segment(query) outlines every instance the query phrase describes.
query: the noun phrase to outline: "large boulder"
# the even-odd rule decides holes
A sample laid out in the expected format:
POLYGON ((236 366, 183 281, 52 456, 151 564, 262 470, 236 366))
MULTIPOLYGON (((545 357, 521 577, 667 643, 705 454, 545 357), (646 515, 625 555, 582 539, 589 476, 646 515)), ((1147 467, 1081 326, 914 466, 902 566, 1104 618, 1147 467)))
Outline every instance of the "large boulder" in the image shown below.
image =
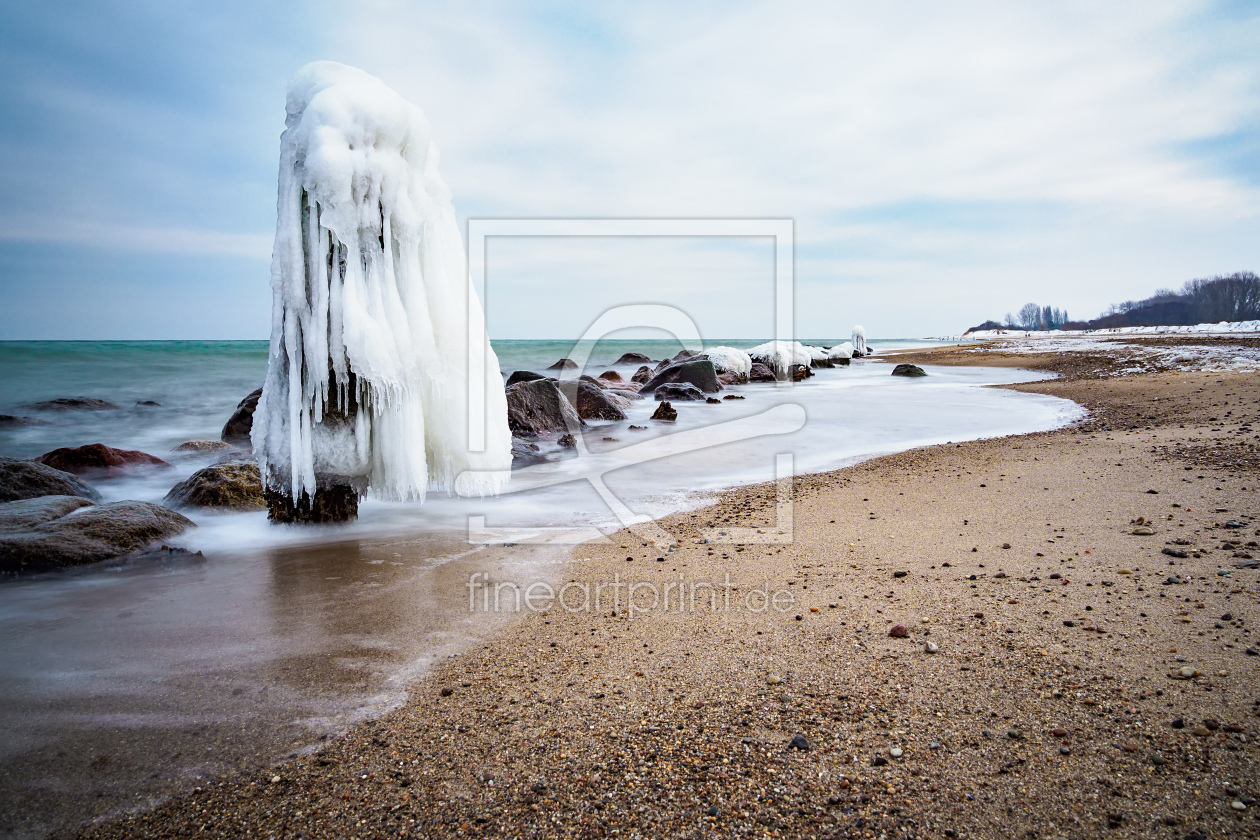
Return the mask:
POLYGON ((615 370, 607 370, 600 374, 597 378, 607 383, 623 383, 624 381, 623 377, 615 370))
POLYGON ((753 362, 749 375, 749 382, 775 382, 776 378, 773 370, 765 364, 758 362, 753 362))
POLYGON ((520 382, 532 381, 547 378, 542 374, 531 371, 521 370, 516 370, 506 379, 505 388, 516 384, 520 382))
POLYGON ((575 407, 579 418, 614 421, 626 419, 626 415, 617 401, 629 403, 625 397, 617 397, 601 388, 586 377, 576 380, 565 380, 558 385, 568 402, 575 407))
POLYGON ((631 382, 641 385, 649 381, 652 377, 652 370, 648 366, 643 365, 632 375, 631 382))
POLYGON ((73 496, 95 501, 100 501, 99 493, 73 475, 33 461, 26 461, 0 457, 0 503, 47 496, 73 496))
POLYGON ((669 383, 687 383, 693 385, 705 393, 714 393, 723 389, 717 378, 716 370, 711 360, 706 359, 689 359, 673 363, 656 373, 640 390, 644 393, 652 392, 659 386, 669 383))
POLYGON ((31 572, 98 562, 139 551, 157 541, 175 536, 194 526, 192 522, 180 514, 158 505, 136 501, 124 501, 101 505, 77 496, 45 496, 0 504, 0 573, 31 572))
POLYGON ((170 468, 170 464, 161 458, 136 450, 117 449, 98 443, 72 448, 60 448, 44 454, 33 460, 55 469, 81 476, 90 475, 116 477, 141 468, 170 468))
POLYGON ((653 390, 656 401, 704 401, 706 397, 704 392, 690 383, 666 383, 653 390))
POLYGON ((614 364, 646 364, 652 361, 649 356, 635 352, 626 352, 614 364))
POLYGON ((253 416, 262 393, 261 386, 242 399, 225 425, 221 433, 221 439, 225 442, 248 449, 252 447, 250 435, 252 430, 253 416))
POLYGON ((260 469, 256 461, 236 460, 213 465, 199 470, 171 489, 163 500, 163 504, 173 509, 196 509, 203 508, 242 511, 263 510, 267 507, 263 492, 260 469))
POLYGON ((573 406, 561 391, 556 382, 548 379, 541 379, 516 384, 506 390, 509 427, 515 437, 537 437, 542 435, 566 433, 571 425, 576 428, 585 425, 573 406))
POLYGON ((914 377, 923 377, 928 375, 922 368, 912 364, 901 363, 895 366, 891 375, 895 376, 914 377))
POLYGON ((28 404, 23 408, 45 411, 72 411, 79 410, 86 411, 121 410, 120 406, 110 401, 86 397, 75 397, 71 398, 60 398, 28 404))
POLYGON ((577 369, 578 367, 577 363, 566 357, 562 357, 556 362, 545 369, 550 370, 564 370, 577 369))

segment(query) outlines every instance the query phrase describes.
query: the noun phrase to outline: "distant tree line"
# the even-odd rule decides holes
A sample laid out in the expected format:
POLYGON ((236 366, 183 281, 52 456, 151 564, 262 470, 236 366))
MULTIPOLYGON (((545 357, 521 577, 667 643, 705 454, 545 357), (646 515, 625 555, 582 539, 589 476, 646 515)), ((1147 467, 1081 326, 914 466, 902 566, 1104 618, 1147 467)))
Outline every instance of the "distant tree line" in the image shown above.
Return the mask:
POLYGON ((1005 317, 1005 323, 989 320, 967 331, 996 330, 1098 329, 1137 326, 1175 326, 1226 321, 1260 320, 1260 276, 1248 271, 1229 275, 1195 279, 1185 283, 1180 291, 1161 289, 1148 299, 1113 304, 1097 318, 1087 321, 1072 321, 1065 310, 1030 303, 1021 308, 1017 317, 1009 312, 1005 317))

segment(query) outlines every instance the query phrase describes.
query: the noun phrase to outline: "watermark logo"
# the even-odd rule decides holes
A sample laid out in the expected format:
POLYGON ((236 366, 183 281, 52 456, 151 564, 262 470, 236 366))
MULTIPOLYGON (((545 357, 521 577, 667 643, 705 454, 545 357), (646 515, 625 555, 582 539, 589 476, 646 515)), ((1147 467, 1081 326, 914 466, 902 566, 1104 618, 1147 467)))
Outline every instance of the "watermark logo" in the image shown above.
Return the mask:
POLYGON ((676 580, 657 581, 625 580, 616 574, 611 581, 571 581, 558 587, 542 580, 526 584, 493 580, 486 572, 471 574, 466 584, 469 612, 519 613, 526 612, 607 613, 632 620, 649 614, 746 611, 751 613, 788 612, 796 606, 796 595, 788 589, 771 589, 768 581, 743 589, 733 584, 728 572, 721 583, 689 580, 681 573, 676 580))
MULTIPOLYGON (((777 219, 470 219, 468 225, 468 264, 472 282, 470 294, 487 292, 486 251, 489 239, 496 236, 581 237, 772 237, 775 249, 773 337, 776 341, 793 342, 794 272, 793 220, 777 219)), ((615 450, 615 457, 593 458, 579 427, 566 417, 567 431, 573 438, 579 469, 561 474, 531 467, 514 470, 507 493, 517 493, 575 481, 588 481, 622 527, 642 540, 662 548, 674 546, 676 539, 647 515, 635 511, 609 488, 604 478, 610 471, 769 434, 787 434, 803 428, 806 418, 803 406, 782 402, 759 414, 667 435, 615 450)), ((652 328, 673 335, 687 351, 700 352, 703 346, 697 325, 689 315, 676 307, 660 304, 631 304, 609 308, 590 325, 567 355, 577 366, 559 373, 561 383, 579 378, 597 341, 613 333, 632 328, 652 328)), ((707 529, 700 540, 725 544, 784 544, 792 542, 791 453, 782 453, 775 457, 776 502, 774 523, 768 527, 707 529)), ((489 527, 483 514, 468 517, 468 541, 473 544, 536 543, 569 544, 607 540, 595 527, 489 527)), ((471 451, 484 451, 486 436, 484 404, 486 388, 501 387, 499 382, 486 381, 485 365, 473 363, 484 345, 485 326, 473 317, 474 308, 469 306, 469 443, 471 451)), ((777 384, 790 389, 790 379, 777 384)))

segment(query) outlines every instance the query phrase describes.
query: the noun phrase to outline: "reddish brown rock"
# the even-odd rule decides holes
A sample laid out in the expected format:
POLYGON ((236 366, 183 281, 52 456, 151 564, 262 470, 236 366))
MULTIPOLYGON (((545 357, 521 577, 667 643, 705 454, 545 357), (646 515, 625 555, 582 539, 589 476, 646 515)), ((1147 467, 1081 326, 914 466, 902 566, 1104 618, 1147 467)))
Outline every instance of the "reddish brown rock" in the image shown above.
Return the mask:
POLYGON ((169 468, 171 464, 159 458, 140 451, 116 449, 97 443, 75 448, 60 448, 44 454, 33 460, 50 467, 75 475, 118 476, 139 468, 169 468))

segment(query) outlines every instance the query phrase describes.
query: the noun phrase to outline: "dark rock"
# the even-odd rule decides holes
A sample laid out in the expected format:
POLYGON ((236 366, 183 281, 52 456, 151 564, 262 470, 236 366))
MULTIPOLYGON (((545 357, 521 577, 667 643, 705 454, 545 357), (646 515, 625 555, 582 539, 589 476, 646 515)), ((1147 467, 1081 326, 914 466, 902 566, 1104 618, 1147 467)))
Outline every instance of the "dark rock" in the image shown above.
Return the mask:
POLYGON ((916 377, 920 377, 927 376, 926 372, 921 368, 915 365, 902 363, 895 366, 891 375, 895 376, 916 377))
POLYGON ((631 382, 641 384, 645 383, 650 380, 652 376, 652 372, 650 368, 645 365, 639 368, 636 373, 632 375, 631 382))
POLYGON ((182 443, 172 450, 173 453, 206 452, 216 452, 233 451, 237 448, 226 442, 219 440, 195 440, 182 443))
POLYGON ((717 378, 719 383, 724 386, 730 386, 742 384, 746 384, 748 377, 732 372, 719 373, 717 378))
POLYGON ((101 500, 98 492, 72 474, 32 461, 25 461, 0 457, 0 502, 8 502, 45 496, 74 496, 96 501, 101 500))
POLYGON ((614 370, 609 370, 599 374, 598 379, 608 382, 620 383, 625 381, 619 373, 614 370))
POLYGON ((42 425, 48 425, 49 421, 29 417, 10 415, 0 415, 0 429, 42 425))
POLYGON ((289 494, 269 488, 264 488, 263 492, 268 511, 268 519, 275 523, 326 524, 349 522, 357 518, 359 495, 357 490, 348 484, 338 482, 336 477, 320 477, 325 484, 317 488, 313 498, 304 492, 299 500, 295 501, 289 494))
POLYGON ((741 395, 727 394, 721 399, 726 400, 742 400, 746 398, 741 395))
POLYGON ((813 359, 810 366, 814 368, 834 368, 834 361, 826 357, 821 359, 813 359))
POLYGON ((659 420, 672 422, 677 420, 677 412, 668 401, 662 401, 650 419, 659 420))
POLYGON ((651 358, 641 353, 629 352, 622 355, 614 364, 644 364, 651 363, 651 358))
POLYGON ((630 402, 624 397, 619 397, 609 393, 585 378, 578 380, 567 380, 559 383, 559 388, 571 405, 575 407, 580 419, 616 420, 625 420, 626 416, 619 402, 630 402))
POLYGON ((707 398, 702 390, 689 383, 665 383, 654 390, 655 399, 659 401, 665 400, 686 401, 703 401, 707 398))
POLYGON ((807 751, 811 749, 811 746, 808 740, 801 734, 796 734, 791 740, 788 745, 788 749, 793 749, 807 751))
POLYGON ((50 411, 66 411, 77 410, 86 411, 121 410, 121 406, 109 401, 85 397, 75 397, 73 398, 61 398, 28 404, 22 407, 33 410, 50 411))
POLYGON ((1184 550, 1165 547, 1161 551, 1162 554, 1172 557, 1184 559, 1188 557, 1188 553, 1184 550))
POLYGON ((790 365, 788 369, 788 377, 791 381, 796 382, 802 381, 814 375, 808 365, 790 365))
POLYGON ((555 363, 547 368, 547 370, 564 370, 577 369, 578 367, 577 363, 568 358, 561 358, 555 363))
POLYGON ((512 373, 506 381, 505 388, 509 388, 514 385, 520 382, 525 382, 548 378, 541 374, 532 371, 518 370, 512 373))
POLYGON ((221 440, 248 449, 252 447, 250 436, 252 429, 253 416, 262 393, 262 388, 258 388, 242 399, 225 425, 221 433, 221 440))
POLYGON ((148 502, 126 501, 97 505, 81 497, 67 496, 44 496, 0 504, 0 571, 8 573, 37 571, 92 563, 125 555, 142 549, 156 541, 174 536, 192 527, 193 523, 178 513, 148 502))
POLYGON ((513 457, 512 468, 516 469, 544 462, 545 458, 541 453, 540 448, 537 444, 514 437, 512 441, 512 453, 513 457))
POLYGON ((754 362, 751 367, 750 372, 748 377, 750 382, 775 382, 776 378, 773 370, 766 365, 759 362, 754 362))
POLYGON ((908 636, 908 628, 903 624, 895 624, 889 631, 889 636, 895 638, 904 638, 908 636))
POLYGON ((850 366, 851 362, 850 358, 845 358, 834 358, 831 360, 834 366, 850 366))
POLYGON ((151 400, 140 400, 135 403, 136 406, 141 407, 161 407, 161 404, 155 401, 151 400))
POLYGON ((139 468, 170 468, 170 463, 141 451, 116 449, 97 443, 75 448, 60 448, 44 454, 33 460, 56 469, 82 476, 87 475, 119 476, 139 468))
POLYGON ((722 387, 717 378, 717 374, 712 362, 707 359, 697 359, 693 360, 685 360, 673 363, 656 374, 641 387, 641 392, 648 393, 665 384, 678 383, 688 383, 706 393, 714 393, 720 391, 722 387))
POLYGON ((712 397, 707 397, 705 400, 706 403, 711 404, 721 404, 722 400, 712 397))
POLYGON ((566 433, 571 428, 576 429, 585 425, 572 405, 562 392, 556 382, 546 379, 516 383, 506 391, 508 406, 508 416, 509 426, 514 436, 531 437, 556 433, 566 433))
POLYGON ((252 461, 230 461, 201 469, 174 487, 164 498, 163 503, 172 509, 197 508, 212 508, 241 511, 266 509, 267 505, 263 493, 260 470, 257 463, 252 461))
POLYGON ((576 449, 576 438, 571 433, 567 433, 561 436, 560 436, 557 442, 559 446, 565 449, 576 449))

